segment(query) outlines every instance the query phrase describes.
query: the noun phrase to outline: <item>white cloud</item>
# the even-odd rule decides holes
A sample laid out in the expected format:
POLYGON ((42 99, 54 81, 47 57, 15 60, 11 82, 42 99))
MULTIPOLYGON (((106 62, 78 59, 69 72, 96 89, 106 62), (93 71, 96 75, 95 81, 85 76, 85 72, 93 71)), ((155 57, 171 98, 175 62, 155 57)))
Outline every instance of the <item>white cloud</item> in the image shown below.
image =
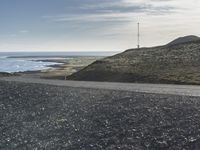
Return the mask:
MULTIPOLYGON (((137 43, 137 22, 141 22, 141 46, 149 46, 165 44, 177 37, 191 34, 200 35, 199 29, 200 19, 199 20, 200 12, 200 0, 111 0, 97 0, 93 3, 85 3, 86 0, 79 3, 77 7, 71 6, 66 8, 66 12, 62 14, 52 14, 41 17, 45 20, 44 24, 49 22, 49 28, 44 32, 53 36, 54 34, 50 32, 56 32, 59 27, 59 31, 63 30, 62 34, 66 34, 63 39, 58 39, 59 36, 47 37, 43 37, 47 38, 39 44, 35 44, 30 43, 31 47, 23 47, 27 49, 37 45, 41 46, 41 49, 57 49, 55 48, 64 49, 80 50, 82 49, 86 50, 90 49, 97 50, 95 49, 122 50, 132 47, 136 47, 137 43), (50 41, 45 44, 41 44, 46 41, 45 40, 50 41), (56 37, 58 41, 54 41, 56 37)), ((16 32, 12 37, 18 36, 25 37, 31 31, 24 29, 16 32)), ((24 43, 18 45, 22 47, 24 43)), ((40 47, 35 47, 35 49, 40 49, 40 47)))
POLYGON ((52 21, 58 22, 75 21, 90 22, 107 21, 129 21, 133 19, 136 14, 134 13, 105 13, 103 14, 91 14, 75 15, 69 15, 61 16, 57 16, 47 17, 52 19, 52 21))
POLYGON ((31 31, 27 30, 20 30, 19 33, 29 33, 31 31))
POLYGON ((122 41, 122 40, 126 41, 127 47, 133 45, 136 40, 137 28, 136 24, 138 21, 141 22, 141 41, 143 46, 150 46, 155 45, 164 44, 177 37, 192 34, 198 35, 199 28, 200 4, 199 0, 136 0, 122 0, 115 3, 102 3, 97 5, 91 4, 84 5, 79 9, 92 10, 99 10, 92 13, 72 14, 65 14, 54 16, 48 16, 44 17, 53 21, 66 23, 75 21, 80 23, 81 27, 83 22, 88 22, 88 25, 93 22, 99 23, 100 22, 104 22, 104 26, 97 28, 96 31, 91 31, 101 37, 101 35, 110 40, 111 38, 122 41), (115 22, 115 25, 107 25, 106 22, 115 22))

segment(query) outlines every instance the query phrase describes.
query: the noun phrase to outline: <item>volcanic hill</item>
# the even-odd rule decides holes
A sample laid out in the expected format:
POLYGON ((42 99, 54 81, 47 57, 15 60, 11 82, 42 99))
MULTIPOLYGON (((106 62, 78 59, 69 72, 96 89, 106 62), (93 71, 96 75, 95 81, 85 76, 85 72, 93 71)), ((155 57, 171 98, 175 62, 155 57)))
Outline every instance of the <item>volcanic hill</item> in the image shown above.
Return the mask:
POLYGON ((153 47, 149 48, 131 49, 125 51, 119 54, 99 60, 93 63, 80 71, 69 76, 68 79, 73 80, 98 81, 123 82, 129 82, 152 83, 159 83, 194 84, 200 84, 200 38, 196 36, 186 36, 177 39, 163 46, 153 47))

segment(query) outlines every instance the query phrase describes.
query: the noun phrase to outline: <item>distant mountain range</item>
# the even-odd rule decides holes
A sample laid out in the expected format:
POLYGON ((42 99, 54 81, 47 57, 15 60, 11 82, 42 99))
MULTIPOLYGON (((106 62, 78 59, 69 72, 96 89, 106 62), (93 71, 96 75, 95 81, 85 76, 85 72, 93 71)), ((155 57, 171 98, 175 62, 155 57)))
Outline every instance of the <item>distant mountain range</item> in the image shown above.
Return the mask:
POLYGON ((186 36, 178 38, 166 45, 162 46, 148 48, 132 49, 126 50, 125 52, 109 57, 99 60, 88 66, 82 70, 68 77, 68 79, 75 80, 99 81, 122 82, 130 82, 153 83, 165 83, 188 84, 200 84, 200 38, 196 36, 186 36))

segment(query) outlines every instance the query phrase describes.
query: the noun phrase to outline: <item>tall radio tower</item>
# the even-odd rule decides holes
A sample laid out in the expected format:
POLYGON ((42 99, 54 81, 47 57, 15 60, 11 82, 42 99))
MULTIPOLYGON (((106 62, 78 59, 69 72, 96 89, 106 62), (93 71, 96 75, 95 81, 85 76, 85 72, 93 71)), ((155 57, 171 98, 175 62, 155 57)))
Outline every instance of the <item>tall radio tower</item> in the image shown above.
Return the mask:
POLYGON ((138 29, 137 40, 137 47, 139 50, 140 46, 140 23, 136 24, 138 25, 138 29))

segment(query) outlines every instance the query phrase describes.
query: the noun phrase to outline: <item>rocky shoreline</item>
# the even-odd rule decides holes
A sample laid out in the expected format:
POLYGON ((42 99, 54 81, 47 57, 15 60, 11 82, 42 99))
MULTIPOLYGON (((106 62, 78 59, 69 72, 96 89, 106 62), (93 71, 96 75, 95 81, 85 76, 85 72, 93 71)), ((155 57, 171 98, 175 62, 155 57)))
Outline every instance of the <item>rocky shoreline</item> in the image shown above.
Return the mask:
POLYGON ((70 75, 82 69, 93 62, 104 57, 99 56, 83 56, 77 57, 79 56, 73 57, 61 57, 61 56, 55 59, 54 57, 46 57, 39 59, 41 57, 31 57, 33 56, 26 57, 22 57, 18 56, 20 57, 8 57, 11 58, 26 58, 33 59, 32 61, 52 62, 57 63, 59 64, 57 64, 48 66, 46 67, 50 67, 49 69, 30 71, 28 71, 12 73, 8 73, 0 72, 0 77, 13 76, 21 76, 35 78, 56 79, 64 80, 66 76, 70 75), (37 60, 33 60, 36 58, 37 58, 37 60), (47 59, 44 59, 45 58, 47 59))
POLYGON ((165 150, 180 150, 184 149, 189 150, 200 149, 200 97, 179 96, 156 94, 149 94, 108 90, 101 90, 78 88, 73 88, 57 86, 52 86, 41 84, 28 84, 24 83, 0 81, 0 110, 1 116, 0 129, 1 133, 0 140, 0 149, 67 149, 71 150, 84 149, 94 149, 103 150, 120 149, 124 150, 133 149, 142 150, 146 149, 165 150))
POLYGON ((13 74, 4 72, 0 72, 0 77, 4 77, 13 76, 13 74))

